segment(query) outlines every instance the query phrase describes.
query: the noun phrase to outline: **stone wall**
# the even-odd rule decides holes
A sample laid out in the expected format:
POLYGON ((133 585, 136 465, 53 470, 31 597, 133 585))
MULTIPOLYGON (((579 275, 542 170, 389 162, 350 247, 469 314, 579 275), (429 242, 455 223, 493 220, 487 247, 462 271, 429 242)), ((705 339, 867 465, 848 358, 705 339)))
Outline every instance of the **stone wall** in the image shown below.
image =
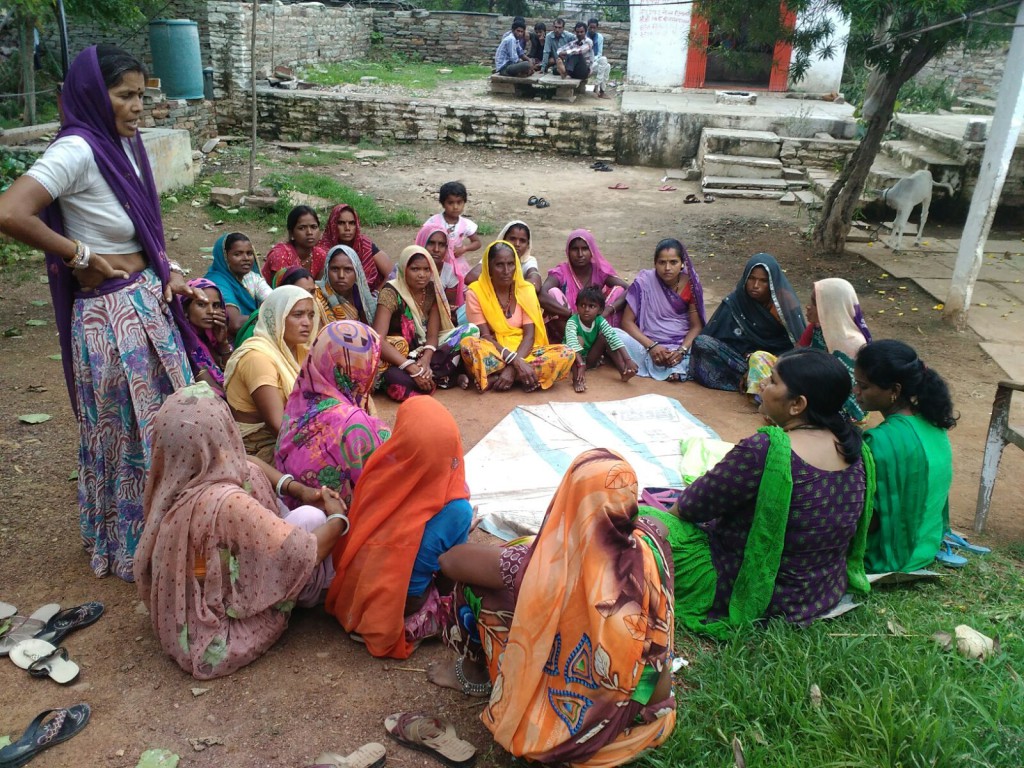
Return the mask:
POLYGON ((193 148, 199 149, 206 140, 217 135, 218 131, 216 103, 204 100, 168 100, 161 95, 154 97, 147 94, 144 103, 143 126, 150 128, 159 128, 176 129, 188 131, 193 148))
POLYGON ((919 81, 934 79, 948 80, 956 96, 995 99, 1005 66, 1009 50, 1009 42, 987 50, 965 52, 961 49, 949 53, 928 63, 915 77, 919 81))
MULTIPOLYGON (((493 65, 494 52, 502 37, 511 27, 512 17, 492 14, 446 11, 403 11, 377 10, 374 15, 373 30, 382 50, 397 53, 412 59, 457 64, 475 63, 493 65)), ((599 29, 605 38, 605 54, 613 68, 619 67, 625 72, 629 39, 629 23, 602 22, 599 29)), ((527 30, 532 31, 535 22, 544 21, 549 33, 553 30, 553 18, 527 18, 527 30)), ((576 20, 567 16, 566 26, 570 31, 576 20)))
POLYGON ((847 164, 850 157, 859 145, 859 141, 842 139, 814 138, 800 138, 783 136, 780 152, 780 159, 784 166, 791 167, 818 168, 836 172, 847 164))
MULTIPOLYGON (((556 150, 567 154, 614 157, 620 116, 610 112, 579 112, 515 106, 482 108, 469 103, 453 104, 431 101, 394 102, 382 97, 265 88, 258 91, 259 131, 264 138, 304 141, 358 142, 363 139, 376 142, 451 142, 499 148, 556 150)), ((222 132, 247 132, 247 109, 221 110, 219 126, 222 132)))
MULTIPOLYGON (((267 77, 277 65, 291 67, 366 57, 369 52, 374 13, 372 9, 338 8, 312 2, 291 5, 261 4, 258 15, 256 45, 257 54, 256 73, 258 79, 267 77)), ((212 52, 215 99, 232 98, 239 92, 247 92, 250 87, 250 50, 251 4, 216 1, 207 3, 209 36, 208 43, 212 52)))

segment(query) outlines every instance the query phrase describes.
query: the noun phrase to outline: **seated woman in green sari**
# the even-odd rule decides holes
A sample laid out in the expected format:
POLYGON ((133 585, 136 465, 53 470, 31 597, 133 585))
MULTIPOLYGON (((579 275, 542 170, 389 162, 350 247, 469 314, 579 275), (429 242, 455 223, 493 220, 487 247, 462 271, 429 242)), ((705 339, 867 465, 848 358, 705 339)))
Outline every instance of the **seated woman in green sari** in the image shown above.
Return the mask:
POLYGON ((762 392, 761 413, 772 425, 739 442, 723 459, 683 491, 670 513, 641 508, 666 523, 675 563, 676 617, 689 629, 722 636, 731 628, 775 616, 803 626, 832 609, 848 590, 866 592, 869 588, 862 565, 874 485, 872 464, 860 436, 840 411, 851 387, 848 373, 840 361, 821 350, 795 349, 780 356, 762 392))
POLYGON ((854 370, 855 392, 860 405, 866 411, 880 411, 885 419, 880 425, 865 432, 864 437, 874 457, 877 468, 877 494, 874 520, 868 537, 865 566, 868 573, 909 572, 931 566, 942 546, 944 533, 949 529, 948 497, 952 481, 952 450, 947 432, 956 425, 957 419, 946 383, 939 374, 924 364, 912 347, 896 340, 882 340, 867 344, 858 353, 854 370))

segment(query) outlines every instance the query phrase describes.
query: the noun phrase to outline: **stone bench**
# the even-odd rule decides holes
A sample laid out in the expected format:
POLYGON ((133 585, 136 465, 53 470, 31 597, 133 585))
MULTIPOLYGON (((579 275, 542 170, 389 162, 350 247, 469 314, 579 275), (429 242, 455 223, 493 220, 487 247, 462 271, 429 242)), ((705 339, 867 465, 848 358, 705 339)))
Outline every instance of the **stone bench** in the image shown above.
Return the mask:
POLYGON ((543 75, 538 72, 528 77, 515 77, 492 74, 489 79, 491 93, 524 97, 529 98, 542 94, 554 100, 571 103, 575 101, 577 90, 582 81, 570 78, 562 78, 556 74, 543 75))

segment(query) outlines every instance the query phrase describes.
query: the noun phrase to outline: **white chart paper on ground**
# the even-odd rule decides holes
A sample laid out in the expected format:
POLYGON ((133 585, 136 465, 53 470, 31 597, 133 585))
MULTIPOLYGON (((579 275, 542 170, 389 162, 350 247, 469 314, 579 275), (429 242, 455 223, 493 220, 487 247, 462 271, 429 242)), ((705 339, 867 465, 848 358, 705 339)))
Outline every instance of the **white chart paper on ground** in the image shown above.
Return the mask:
POLYGON ((682 487, 679 469, 681 439, 697 435, 717 438, 717 434, 687 411, 678 401, 661 395, 650 394, 623 400, 604 402, 553 402, 541 405, 520 406, 503 419, 466 455, 466 474, 473 504, 479 507, 483 529, 506 540, 538 531, 551 498, 571 463, 580 453, 593 448, 607 448, 620 454, 635 468, 641 488, 655 486, 682 487))

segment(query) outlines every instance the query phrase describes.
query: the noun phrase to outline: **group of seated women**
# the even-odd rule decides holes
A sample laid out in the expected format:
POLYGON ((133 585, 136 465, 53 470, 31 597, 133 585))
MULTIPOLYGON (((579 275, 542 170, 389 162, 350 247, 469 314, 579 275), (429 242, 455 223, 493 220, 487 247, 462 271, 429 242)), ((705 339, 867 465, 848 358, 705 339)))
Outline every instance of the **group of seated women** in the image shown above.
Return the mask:
MULTIPOLYGON (((401 254, 393 278, 379 280, 391 261, 373 246, 337 241, 325 253, 315 282, 304 264, 277 264, 258 303, 255 256, 245 237, 225 236, 214 249, 214 268, 195 287, 187 310, 209 359, 206 381, 172 394, 158 415, 135 575, 161 644, 182 668, 201 679, 227 675, 261 655, 283 632, 294 607, 321 604, 374 656, 406 658, 427 638, 441 637, 458 656, 429 670, 433 683, 490 699, 481 717, 503 748, 531 760, 594 766, 620 764, 667 739, 675 720, 671 662, 675 626, 718 636, 772 617, 803 625, 829 612, 847 592, 868 592, 867 572, 919 570, 933 562, 947 527, 952 454, 946 431, 957 423, 946 383, 901 341, 872 341, 851 285, 836 278, 815 283, 805 322, 793 289, 771 255, 752 256, 735 288, 705 325, 702 287, 683 243, 665 239, 655 249, 654 264, 627 286, 606 264, 589 232, 571 233, 565 263, 538 287, 535 261, 525 273, 519 250, 529 255, 529 229, 515 222, 489 247, 465 286, 447 285, 445 231, 427 226, 401 254), (466 543, 474 521, 459 429, 449 411, 427 394, 467 373, 481 391, 548 388, 577 368, 585 344, 601 343, 623 372, 749 392, 768 426, 739 443, 662 509, 640 505, 636 472, 612 450, 594 449, 575 459, 534 538, 497 546, 466 543), (393 428, 376 416, 371 394, 379 380, 400 405, 393 428), (232 351, 229 338, 255 315, 250 335, 232 351), (862 435, 857 423, 877 409, 885 420, 862 435), (550 343, 558 332, 578 334, 571 345, 550 343), (453 304, 462 293, 465 320, 453 304)), ((317 270, 314 237, 300 229, 293 250, 317 270)), ((355 214, 345 207, 338 219, 359 234, 355 214)))

